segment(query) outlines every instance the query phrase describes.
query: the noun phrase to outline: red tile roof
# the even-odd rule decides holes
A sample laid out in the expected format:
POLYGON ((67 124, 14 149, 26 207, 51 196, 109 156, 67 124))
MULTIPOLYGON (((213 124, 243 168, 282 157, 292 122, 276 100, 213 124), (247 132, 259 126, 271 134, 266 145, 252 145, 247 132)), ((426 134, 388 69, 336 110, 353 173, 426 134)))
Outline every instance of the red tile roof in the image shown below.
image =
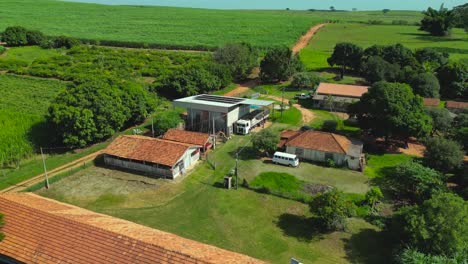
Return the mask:
POLYGON ((150 162, 163 165, 170 166, 172 167, 181 158, 191 145, 172 141, 157 139, 149 137, 134 135, 122 135, 115 139, 103 152, 105 154, 134 160, 150 162))
POLYGON ((367 86, 348 85, 340 84, 324 83, 320 83, 318 87, 316 92, 317 94, 328 95, 333 95, 347 97, 356 97, 360 98, 363 94, 367 92, 369 87, 367 86))
POLYGON ((280 135, 280 140, 278 144, 277 145, 278 148, 283 148, 288 141, 302 133, 302 131, 286 130, 284 130, 280 135))
POLYGON ((144 263, 149 264, 160 263, 263 263, 262 261, 243 255, 191 240, 172 234, 140 225, 127 221, 100 214, 39 196, 31 193, 0 194, 0 210, 4 215, 5 225, 0 229, 5 235, 5 239, 0 242, 0 254, 25 263, 144 263))
POLYGON ((349 148, 352 143, 349 139, 344 136, 339 135, 325 132, 308 130, 309 131, 305 131, 296 137, 286 143, 286 146, 297 147, 322 151, 332 153, 347 154, 349 148))
POLYGON ((459 109, 463 109, 468 108, 468 102, 451 101, 447 101, 446 104, 446 108, 459 109))
POLYGON ((440 99, 436 98, 423 98, 423 101, 425 106, 438 107, 440 103, 440 99))
POLYGON ((177 142, 196 145, 201 146, 205 146, 205 145, 208 141, 210 136, 206 133, 195 132, 182 130, 174 129, 170 129, 163 135, 163 139, 177 142))

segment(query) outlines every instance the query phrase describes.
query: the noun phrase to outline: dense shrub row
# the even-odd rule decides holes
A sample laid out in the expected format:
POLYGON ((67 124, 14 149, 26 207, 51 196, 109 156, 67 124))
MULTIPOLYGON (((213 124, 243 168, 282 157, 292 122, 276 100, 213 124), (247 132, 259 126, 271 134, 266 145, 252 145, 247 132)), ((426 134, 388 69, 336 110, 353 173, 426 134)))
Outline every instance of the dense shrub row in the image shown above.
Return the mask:
POLYGON ((20 26, 12 26, 6 28, 4 32, 1 35, 1 39, 9 46, 18 46, 39 45, 44 48, 70 48, 77 45, 81 43, 78 39, 72 37, 64 36, 47 36, 41 32, 36 30, 30 30, 20 26))

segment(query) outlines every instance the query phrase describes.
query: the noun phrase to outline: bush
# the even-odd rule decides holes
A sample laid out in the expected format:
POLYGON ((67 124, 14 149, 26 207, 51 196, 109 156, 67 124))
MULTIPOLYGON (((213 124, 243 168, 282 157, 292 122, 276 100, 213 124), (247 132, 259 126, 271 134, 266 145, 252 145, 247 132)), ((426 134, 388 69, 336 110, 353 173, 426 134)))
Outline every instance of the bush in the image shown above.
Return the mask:
POLYGON ((4 53, 6 50, 6 48, 2 46, 0 46, 0 55, 4 53))
POLYGON ((327 159, 326 162, 326 166, 328 167, 332 167, 330 168, 336 167, 336 164, 334 160, 332 159, 327 159))
POLYGON ((354 208, 354 204, 346 201, 342 192, 337 190, 338 189, 334 189, 326 193, 321 194, 313 198, 309 205, 311 213, 315 215, 319 222, 325 230, 345 230, 347 225, 346 221, 347 217, 351 215, 354 208))
POLYGON ((322 129, 323 131, 330 132, 335 132, 338 126, 338 121, 334 120, 326 120, 323 122, 322 129))
POLYGON ((279 142, 279 136, 270 129, 264 129, 259 132, 253 135, 252 141, 252 145, 255 150, 261 153, 272 153, 276 150, 278 142, 279 142))
POLYGON ((299 72, 294 75, 291 84, 292 87, 297 88, 315 88, 320 82, 320 78, 317 74, 309 72, 299 72))
POLYGON ((44 41, 46 37, 42 32, 35 30, 30 30, 29 32, 28 30, 26 34, 28 45, 39 45, 44 41))
POLYGON ((426 165, 430 167, 438 170, 442 172, 448 172, 459 167, 462 163, 464 158, 464 153, 458 143, 441 137, 438 137, 429 139, 426 143, 426 149, 424 153, 424 161, 426 165))
POLYGON ((60 36, 56 37, 48 37, 44 38, 40 45, 43 48, 50 49, 63 48, 70 49, 81 44, 81 42, 76 38, 65 36, 60 36))
POLYGON ((7 43, 8 46, 23 46, 28 44, 27 33, 27 29, 23 27, 19 26, 13 26, 11 27, 7 27, 3 33, 2 34, 2 41, 7 43))

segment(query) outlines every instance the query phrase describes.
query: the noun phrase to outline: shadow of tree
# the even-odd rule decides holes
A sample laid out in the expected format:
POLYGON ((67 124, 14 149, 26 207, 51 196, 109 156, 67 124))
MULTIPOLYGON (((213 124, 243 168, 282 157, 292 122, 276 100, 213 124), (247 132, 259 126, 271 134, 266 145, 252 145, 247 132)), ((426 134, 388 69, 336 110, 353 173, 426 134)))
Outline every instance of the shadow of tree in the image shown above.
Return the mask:
POLYGON ((459 37, 449 37, 451 36, 445 37, 437 36, 433 36, 427 33, 422 32, 420 33, 410 33, 400 32, 402 33, 397 33, 401 35, 415 36, 416 38, 417 39, 427 41, 447 42, 454 41, 467 41, 463 38, 459 37))
POLYGON ((286 213, 281 215, 276 223, 277 226, 283 230, 284 235, 294 237, 301 241, 311 242, 314 239, 320 239, 323 234, 318 227, 319 226, 316 219, 303 216, 294 215, 292 214, 286 213))
POLYGON ((377 231, 373 229, 362 229, 358 234, 353 234, 350 238, 346 238, 342 239, 345 244, 346 258, 352 263, 393 263, 393 244, 386 233, 382 231, 377 231))
POLYGON ((248 146, 244 147, 239 147, 236 149, 230 152, 229 153, 230 156, 234 158, 236 158, 236 153, 239 151, 241 151, 238 157, 241 160, 246 160, 257 159, 258 157, 258 152, 251 146, 248 146))

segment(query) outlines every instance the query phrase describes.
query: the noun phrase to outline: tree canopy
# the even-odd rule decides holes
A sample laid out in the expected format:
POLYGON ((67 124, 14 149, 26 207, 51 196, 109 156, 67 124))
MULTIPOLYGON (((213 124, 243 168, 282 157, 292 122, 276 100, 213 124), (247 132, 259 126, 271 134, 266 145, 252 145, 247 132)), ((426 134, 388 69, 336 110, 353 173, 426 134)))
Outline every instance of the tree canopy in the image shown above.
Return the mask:
POLYGON ((253 135, 252 138, 252 145, 255 150, 261 153, 265 153, 266 152, 271 154, 276 150, 278 142, 279 142, 279 136, 270 129, 264 129, 259 132, 253 135))
POLYGON ((440 193, 435 195, 430 199, 418 206, 408 207, 401 209, 395 216, 394 226, 397 230, 401 230, 401 238, 411 247, 425 253, 437 255, 455 256, 465 250, 468 243, 468 202, 457 196, 451 193, 440 193))
POLYGON ((430 138, 426 143, 426 149, 424 153, 424 160, 426 165, 430 167, 438 170, 444 172, 448 172, 454 169, 459 167, 462 163, 464 158, 464 153, 458 143, 454 141, 440 137, 436 137, 434 138, 430 138))
POLYGON ((461 62, 453 62, 449 64, 444 65, 437 70, 437 76, 439 80, 441 86, 440 91, 441 96, 445 98, 468 98, 468 64, 461 62))
POLYGON ((440 93, 440 86, 439 82, 437 78, 434 74, 427 72, 423 73, 416 74, 410 77, 409 83, 412 88, 414 93, 421 96, 421 97, 432 98, 439 98, 440 96, 439 91, 440 93))
POLYGON ((447 133, 451 130, 453 119, 449 112, 446 108, 431 107, 427 108, 426 107, 426 112, 432 119, 432 134, 435 134, 436 132, 443 133, 447 133))
POLYGON ((329 65, 332 66, 336 65, 341 66, 341 70, 340 75, 342 80, 344 76, 346 69, 349 68, 356 70, 359 68, 361 59, 363 55, 363 49, 355 44, 344 42, 340 43, 337 43, 334 48, 332 55, 327 60, 329 65))
POLYGON ((378 136, 401 138, 405 139, 411 136, 425 136, 432 130, 430 117, 425 114, 422 100, 419 96, 415 96, 408 85, 400 83, 377 82, 370 87, 367 93, 364 94, 359 102, 351 106, 350 111, 357 116, 359 122, 362 127, 369 130, 373 135, 378 136))
POLYGON ((420 30, 428 32, 434 36, 445 36, 450 35, 450 31, 453 26, 455 22, 455 18, 452 11, 451 11, 446 8, 442 4, 439 10, 434 9, 430 7, 425 11, 423 12, 424 16, 421 22, 420 30))
POLYGON ((320 82, 320 78, 317 74, 310 72, 297 72, 293 77, 293 79, 291 83, 291 86, 297 88, 315 88, 320 82))
POLYGON ((320 194, 313 198, 309 205, 310 210, 315 216, 322 225, 325 230, 344 230, 347 225, 347 217, 351 215, 353 204, 346 201, 342 192, 335 188, 325 193, 320 194))
POLYGON ((250 44, 242 43, 235 43, 231 44, 227 44, 217 50, 214 54, 214 60, 220 64, 226 65, 232 73, 232 77, 237 80, 243 80, 247 78, 251 73, 253 68, 258 65, 257 62, 257 53, 254 49, 250 44))
POLYGON ((168 129, 177 127, 177 125, 183 121, 180 115, 180 112, 176 110, 166 110, 155 115, 153 118, 155 134, 156 136, 161 135, 163 135, 168 129))
POLYGON ((294 55, 288 47, 284 46, 285 47, 279 47, 273 48, 268 50, 260 65, 260 79, 264 82, 273 82, 286 81, 297 72, 301 72, 304 67, 302 63, 299 59, 297 55, 294 55))

